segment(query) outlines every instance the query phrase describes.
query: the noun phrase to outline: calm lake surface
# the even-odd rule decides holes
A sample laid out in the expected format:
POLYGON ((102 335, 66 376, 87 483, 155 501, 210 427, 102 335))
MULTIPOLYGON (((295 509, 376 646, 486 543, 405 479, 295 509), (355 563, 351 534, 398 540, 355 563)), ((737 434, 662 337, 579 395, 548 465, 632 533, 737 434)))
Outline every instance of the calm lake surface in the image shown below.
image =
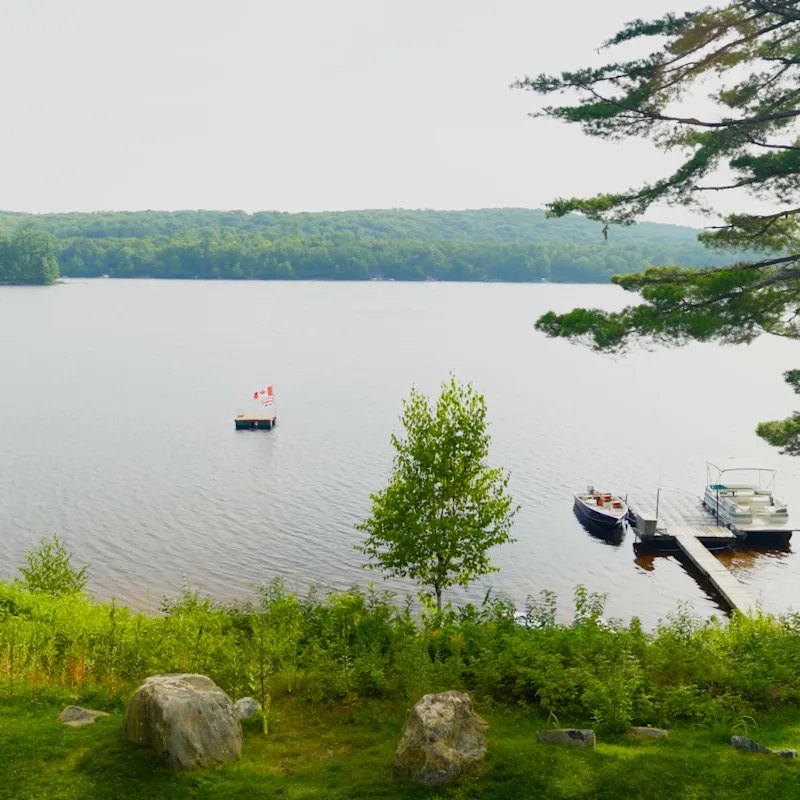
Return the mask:
MULTIPOLYGON (((614 286, 462 284, 95 281, 40 288, 0 288, 0 578, 13 577, 25 549, 53 531, 64 536, 80 562, 91 561, 90 588, 99 598, 117 597, 140 607, 155 608, 162 594, 178 592, 184 579, 221 599, 244 597, 253 583, 283 575, 290 588, 303 590, 314 582, 341 589, 381 577, 361 569, 354 525, 370 511, 369 493, 384 485, 392 459, 389 438, 411 384, 433 394, 452 369, 460 380, 471 380, 486 395, 493 437, 492 462, 510 469, 512 495, 523 506, 514 530, 517 541, 493 552, 499 572, 470 589, 469 598, 479 599, 489 584, 523 604, 526 595, 553 588, 567 616, 575 584, 609 594, 608 616, 638 616, 651 626, 685 599, 702 615, 719 611, 716 602, 674 557, 636 558, 630 531, 617 547, 589 536, 573 515, 571 493, 593 481, 624 493, 654 495, 657 488, 701 494, 707 457, 736 455, 769 462, 779 469, 778 493, 800 511, 800 460, 778 456, 752 433, 757 421, 788 416, 797 400, 782 382, 781 372, 800 365, 800 344, 766 339, 739 349, 697 344, 683 350, 640 351, 616 360, 537 334, 532 325, 541 312, 585 305, 615 309, 632 298, 614 286), (235 411, 253 408, 252 393, 270 382, 275 386, 279 426, 272 432, 234 432, 235 411)), ((791 551, 733 554, 727 563, 769 611, 800 608, 800 554, 791 551)), ((410 585, 394 580, 386 587, 404 592, 410 585)))

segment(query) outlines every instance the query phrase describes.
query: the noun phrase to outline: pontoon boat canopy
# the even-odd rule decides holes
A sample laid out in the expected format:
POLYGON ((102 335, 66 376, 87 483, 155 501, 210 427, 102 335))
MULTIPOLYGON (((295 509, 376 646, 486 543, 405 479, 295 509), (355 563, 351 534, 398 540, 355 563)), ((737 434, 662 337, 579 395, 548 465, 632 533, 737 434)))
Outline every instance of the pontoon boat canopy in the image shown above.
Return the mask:
POLYGON ((777 471, 774 467, 762 464, 755 463, 748 461, 729 458, 719 459, 708 462, 708 466, 713 467, 721 473, 729 471, 754 471, 776 473, 777 471))

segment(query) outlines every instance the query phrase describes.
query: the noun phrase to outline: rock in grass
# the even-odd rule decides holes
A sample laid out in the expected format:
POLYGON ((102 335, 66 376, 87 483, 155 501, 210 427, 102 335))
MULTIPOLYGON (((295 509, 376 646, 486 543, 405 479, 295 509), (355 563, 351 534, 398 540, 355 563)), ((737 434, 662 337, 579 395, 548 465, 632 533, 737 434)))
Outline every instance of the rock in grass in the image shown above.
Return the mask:
POLYGON ((786 758, 797 758, 798 754, 797 750, 788 749, 778 750, 771 750, 744 736, 731 736, 731 745, 735 748, 744 751, 765 754, 771 754, 786 758))
POLYGON ((262 710, 261 704, 253 698, 249 697, 238 699, 234 704, 234 710, 238 719, 249 719, 253 717, 262 710))
POLYGON ((420 784, 427 786, 447 784, 459 777, 468 768, 482 759, 487 748, 484 732, 489 725, 473 712, 472 703, 468 695, 455 691, 425 695, 409 712, 401 740, 397 748, 393 768, 396 775, 408 777, 420 784))
POLYGON ((76 706, 66 706, 58 716, 58 720, 71 727, 77 727, 93 723, 96 719, 110 716, 105 712, 86 709, 76 706))
POLYGON ((596 739, 595 732, 589 729, 585 730, 569 729, 552 729, 539 732, 538 739, 540 743, 550 744, 582 749, 594 749, 596 745, 596 739))
POLYGON ((772 752, 748 737, 734 735, 731 738, 731 745, 735 748, 743 751, 767 754, 772 752))
POLYGON ((659 728, 645 727, 631 727, 627 734, 630 738, 641 739, 668 739, 669 735, 667 730, 659 728))
POLYGON ((231 700, 215 683, 205 676, 192 674, 156 675, 148 678, 129 700, 125 713, 123 733, 125 741, 149 748, 159 755, 168 767, 174 769, 196 769, 214 766, 237 759, 242 747, 242 731, 231 700))

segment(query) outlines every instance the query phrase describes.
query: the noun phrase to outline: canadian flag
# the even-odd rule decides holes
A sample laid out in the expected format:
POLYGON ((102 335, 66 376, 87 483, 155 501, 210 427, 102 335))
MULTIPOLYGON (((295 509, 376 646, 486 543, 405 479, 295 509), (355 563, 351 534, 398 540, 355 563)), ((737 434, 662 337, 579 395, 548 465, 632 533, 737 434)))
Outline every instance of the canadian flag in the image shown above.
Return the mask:
POLYGON ((260 398, 262 399, 262 406, 272 405, 274 402, 273 387, 270 385, 264 389, 254 392, 254 399, 256 400, 260 398))

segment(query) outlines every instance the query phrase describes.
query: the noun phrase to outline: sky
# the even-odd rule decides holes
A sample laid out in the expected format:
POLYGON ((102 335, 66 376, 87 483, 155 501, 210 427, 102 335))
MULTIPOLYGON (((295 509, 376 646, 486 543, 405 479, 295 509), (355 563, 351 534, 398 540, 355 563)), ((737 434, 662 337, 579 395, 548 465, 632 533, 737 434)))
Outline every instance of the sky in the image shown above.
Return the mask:
MULTIPOLYGON (((596 47, 629 19, 697 7, 703 3, 677 0, 564 0, 555 4, 529 0, 142 0, 0 0, 0 159, 0 209, 32 212, 195 208, 300 211, 394 208, 540 207, 553 198, 624 189, 662 175, 681 161, 676 154, 663 154, 646 142, 609 143, 586 137, 578 128, 527 116, 543 103, 536 95, 508 88, 514 78, 601 63, 596 47)), ((693 213, 661 206, 648 215, 658 221, 697 225, 693 213)))

